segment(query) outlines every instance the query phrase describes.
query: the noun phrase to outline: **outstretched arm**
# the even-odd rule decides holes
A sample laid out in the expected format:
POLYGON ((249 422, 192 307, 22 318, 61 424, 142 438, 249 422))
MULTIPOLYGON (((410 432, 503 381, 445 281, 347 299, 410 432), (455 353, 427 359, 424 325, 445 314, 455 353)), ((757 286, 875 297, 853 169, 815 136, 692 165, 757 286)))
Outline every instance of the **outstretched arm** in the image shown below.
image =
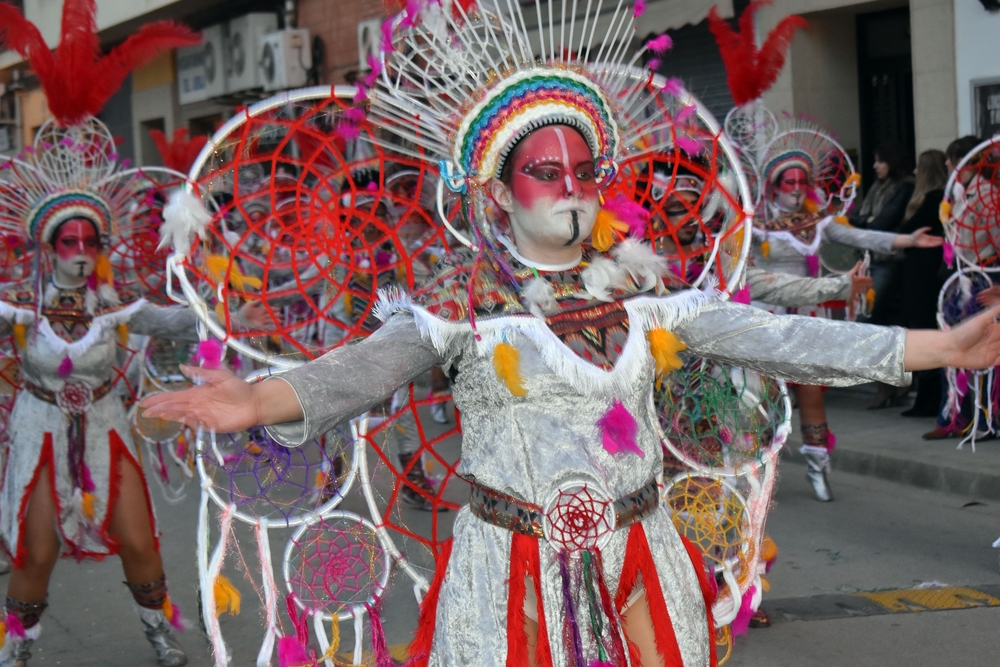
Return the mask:
POLYGON ((269 430, 274 437, 287 446, 297 446, 329 430, 342 421, 362 413, 391 395, 393 391, 443 360, 431 344, 422 339, 411 315, 397 314, 367 340, 331 351, 320 358, 272 379, 252 385, 225 371, 209 371, 190 369, 192 375, 209 383, 182 391, 156 395, 143 401, 147 416, 171 420, 224 432, 243 430, 255 425, 273 425, 269 430))
POLYGON ((881 231, 861 229, 837 223, 827 224, 823 231, 825 240, 831 241, 884 254, 891 254, 896 250, 908 248, 927 248, 938 247, 943 244, 943 238, 929 234, 930 228, 926 227, 917 230, 910 234, 899 234, 881 231))

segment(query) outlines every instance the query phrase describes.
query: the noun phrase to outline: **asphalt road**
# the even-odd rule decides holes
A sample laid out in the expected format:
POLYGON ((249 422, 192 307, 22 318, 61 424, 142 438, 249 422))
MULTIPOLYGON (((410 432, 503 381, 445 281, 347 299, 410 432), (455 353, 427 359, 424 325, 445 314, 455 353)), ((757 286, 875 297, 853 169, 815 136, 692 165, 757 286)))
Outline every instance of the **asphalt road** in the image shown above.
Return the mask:
MULTIPOLYGON (((989 545, 1000 533, 1000 502, 969 503, 975 499, 835 471, 832 480, 837 501, 824 505, 813 500, 804 479, 804 467, 784 462, 768 529, 781 549, 763 605, 776 617, 772 628, 750 630, 749 635, 738 639, 729 665, 779 667, 902 666, 997 665, 997 638, 1000 634, 1000 608, 982 607, 947 611, 928 611, 870 615, 864 610, 826 619, 822 610, 838 600, 857 599, 856 593, 946 585, 970 590, 991 589, 1000 597, 997 551, 989 545)), ((156 665, 133 611, 117 558, 102 563, 62 561, 55 571, 43 633, 30 663, 32 667, 52 665, 139 667, 156 665)), ((196 618, 195 530, 197 515, 197 488, 192 486, 185 500, 173 506, 156 497, 171 595, 191 620, 196 618)), ((227 573, 244 594, 242 615, 222 618, 223 631, 233 651, 233 665, 253 665, 264 624, 256 594, 242 576, 235 551, 228 560, 227 573)), ((383 613, 389 643, 398 646, 406 641, 415 623, 416 606, 408 581, 397 574, 383 613)), ((213 665, 205 638, 196 629, 181 636, 194 667, 213 665)), ((255 571, 251 534, 240 527, 238 536, 251 571, 255 571)), ((288 532, 274 531, 271 550, 279 557, 288 532)), ((421 528, 428 516, 413 512, 406 518, 411 528, 421 528)), ((830 416, 841 422, 852 419, 849 412, 830 416)), ((351 630, 344 624, 343 642, 351 644, 351 630)), ((352 502, 345 507, 361 511, 360 503, 352 502)), ((982 447, 1000 447, 995 441, 982 447)))

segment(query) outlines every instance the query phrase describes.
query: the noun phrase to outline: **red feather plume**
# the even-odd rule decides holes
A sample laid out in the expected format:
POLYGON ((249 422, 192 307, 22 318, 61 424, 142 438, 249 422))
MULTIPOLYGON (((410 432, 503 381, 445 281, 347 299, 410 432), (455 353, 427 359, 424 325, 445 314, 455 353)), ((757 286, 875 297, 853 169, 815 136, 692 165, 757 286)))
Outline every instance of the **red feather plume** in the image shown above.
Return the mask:
POLYGON ((149 133, 159 152, 164 166, 185 174, 189 171, 196 158, 208 139, 207 135, 199 135, 190 139, 188 128, 176 128, 171 139, 167 138, 163 131, 152 129, 149 133))
POLYGON ((796 30, 809 27, 806 20, 798 16, 790 16, 783 19, 768 34, 759 50, 756 46, 754 30, 754 14, 763 6, 770 5, 772 0, 752 0, 739 18, 739 33, 735 32, 726 21, 719 16, 716 6, 712 8, 708 16, 709 27, 717 43, 727 71, 727 84, 737 107, 759 98, 776 80, 784 64, 787 51, 796 30))
POLYGON ((45 92, 51 113, 62 126, 78 124, 88 117, 98 114, 108 100, 120 87, 130 72, 145 65, 168 49, 200 43, 200 35, 184 26, 166 20, 146 25, 103 57, 97 32, 95 0, 64 0, 60 41, 54 51, 50 51, 38 29, 10 5, 0 1, 0 41, 29 61, 45 92))

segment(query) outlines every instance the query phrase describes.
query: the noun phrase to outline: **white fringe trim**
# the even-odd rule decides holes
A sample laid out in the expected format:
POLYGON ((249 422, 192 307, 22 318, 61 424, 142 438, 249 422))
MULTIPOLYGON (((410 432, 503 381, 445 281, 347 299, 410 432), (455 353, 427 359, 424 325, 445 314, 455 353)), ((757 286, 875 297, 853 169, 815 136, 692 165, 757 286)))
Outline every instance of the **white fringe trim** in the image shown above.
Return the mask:
POLYGON ((752 228, 754 237, 762 241, 768 241, 772 239, 777 239, 785 241, 790 245, 798 252, 804 256, 813 255, 817 254, 819 248, 823 241, 823 233, 826 226, 834 221, 834 216, 828 216, 816 223, 816 234, 811 244, 806 244, 790 232, 782 231, 771 231, 760 228, 755 225, 752 228))
MULTIPOLYGON (((87 334, 80 339, 71 343, 64 340, 55 333, 47 319, 43 316, 38 319, 37 334, 43 337, 58 355, 68 356, 73 360, 83 354, 102 337, 106 329, 113 328, 130 320, 146 303, 146 299, 140 299, 117 311, 94 317, 87 334)), ((32 324, 35 319, 35 311, 31 309, 17 308, 5 302, 0 302, 0 319, 4 319, 16 324, 32 324)))
POLYGON ((377 290, 377 299, 373 307, 372 314, 384 324, 394 314, 398 312, 410 312, 411 308, 411 300, 410 296, 397 286, 393 285, 377 290))
MULTIPOLYGON (((668 297, 640 296, 623 301, 630 323, 629 337, 614 368, 607 371, 588 363, 571 350, 542 320, 528 314, 499 317, 494 319, 477 319, 477 332, 481 338, 476 343, 477 352, 482 356, 492 354, 493 348, 500 342, 511 342, 516 336, 522 336, 534 343, 546 365, 555 373, 585 395, 610 398, 631 392, 639 378, 650 370, 653 363, 645 335, 651 328, 662 327, 669 330, 694 317, 714 295, 699 290, 691 289, 668 297)), ((408 309, 413 314, 419 331, 443 356, 454 356, 473 333, 469 322, 448 322, 437 317, 422 307, 411 303, 408 309)))

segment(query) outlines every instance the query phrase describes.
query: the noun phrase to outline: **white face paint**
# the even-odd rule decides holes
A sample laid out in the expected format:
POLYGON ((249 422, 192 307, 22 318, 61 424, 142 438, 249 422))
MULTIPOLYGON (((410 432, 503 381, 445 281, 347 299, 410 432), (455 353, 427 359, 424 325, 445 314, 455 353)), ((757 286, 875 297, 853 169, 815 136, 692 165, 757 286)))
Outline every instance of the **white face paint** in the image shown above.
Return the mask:
POLYGON ((599 204, 598 189, 594 172, 594 160, 588 144, 578 132, 569 127, 554 125, 536 130, 522 140, 511 156, 512 182, 500 204, 509 216, 516 246, 521 256, 544 263, 559 263, 566 260, 567 255, 579 256, 581 241, 589 235, 594 225, 599 204))

